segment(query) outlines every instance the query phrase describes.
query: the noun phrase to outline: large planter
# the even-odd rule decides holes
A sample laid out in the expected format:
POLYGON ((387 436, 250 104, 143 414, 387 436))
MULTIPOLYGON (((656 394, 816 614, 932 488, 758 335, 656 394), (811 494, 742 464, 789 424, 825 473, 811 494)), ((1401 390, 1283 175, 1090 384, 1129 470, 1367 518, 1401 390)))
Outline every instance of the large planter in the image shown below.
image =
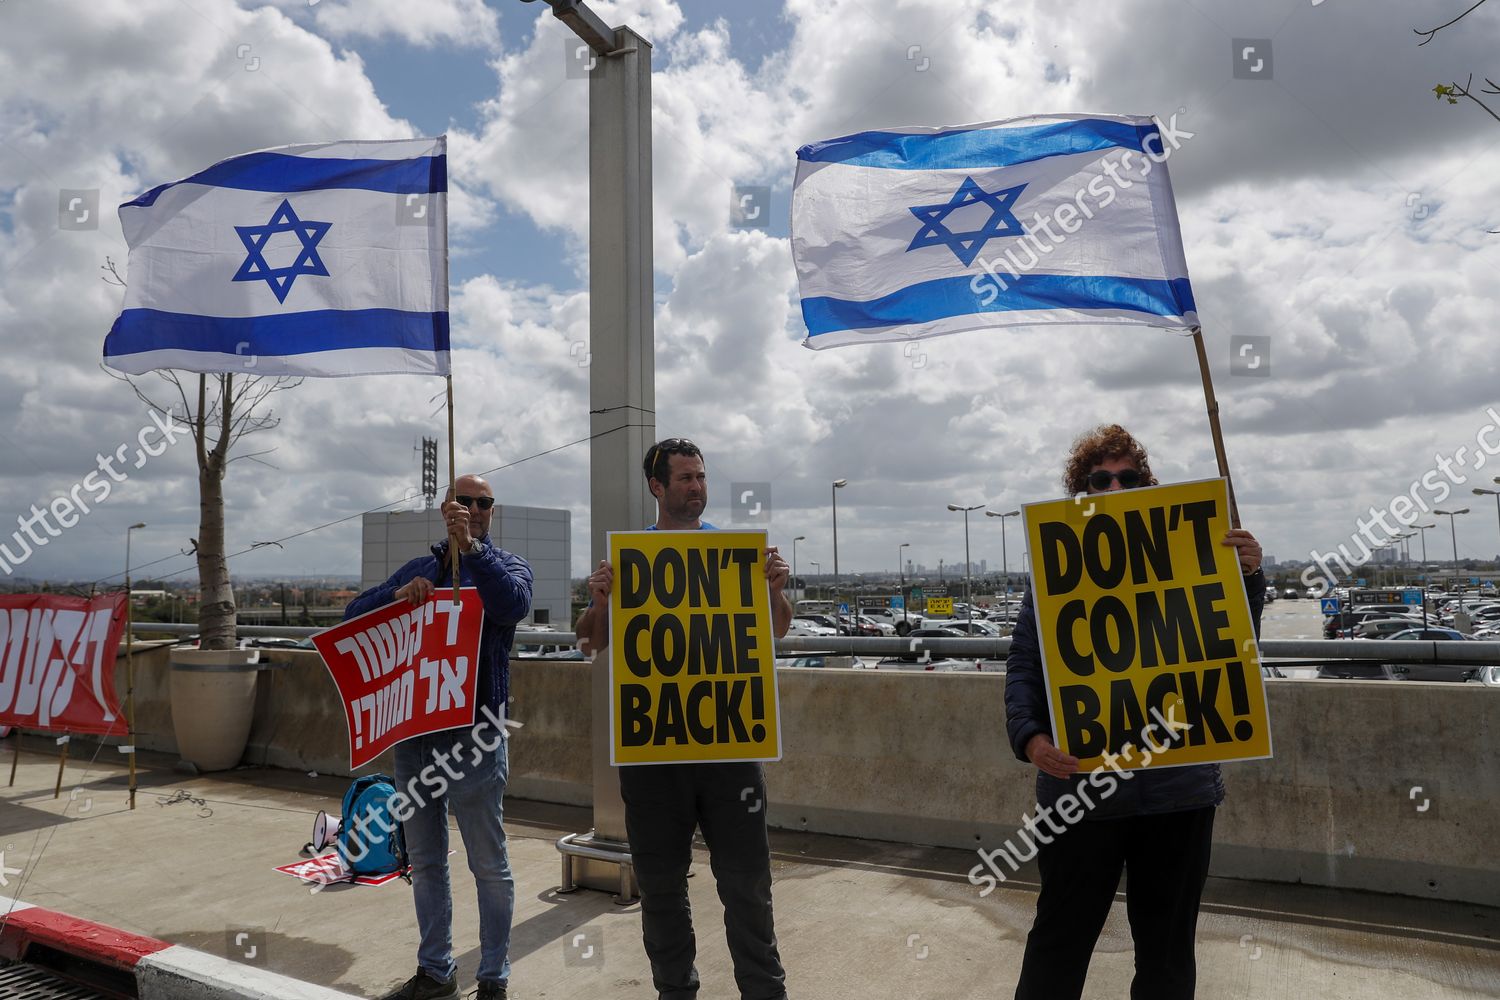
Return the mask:
POLYGON ((253 721, 258 670, 259 650, 209 650, 173 648, 170 654, 171 671, 170 688, 171 712, 179 755, 202 771, 226 770, 235 767, 243 756, 253 721))

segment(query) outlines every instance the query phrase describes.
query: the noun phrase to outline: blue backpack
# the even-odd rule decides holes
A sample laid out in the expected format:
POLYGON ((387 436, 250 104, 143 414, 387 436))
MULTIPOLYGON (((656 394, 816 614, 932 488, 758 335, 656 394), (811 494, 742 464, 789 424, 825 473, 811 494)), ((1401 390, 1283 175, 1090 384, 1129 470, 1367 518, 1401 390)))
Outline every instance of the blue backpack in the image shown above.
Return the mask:
POLYGON ((335 840, 335 847, 346 869, 354 876, 373 876, 397 873, 409 879, 407 869, 409 864, 401 822, 391 814, 390 800, 396 793, 393 780, 385 774, 373 774, 354 779, 344 796, 342 819, 335 840))

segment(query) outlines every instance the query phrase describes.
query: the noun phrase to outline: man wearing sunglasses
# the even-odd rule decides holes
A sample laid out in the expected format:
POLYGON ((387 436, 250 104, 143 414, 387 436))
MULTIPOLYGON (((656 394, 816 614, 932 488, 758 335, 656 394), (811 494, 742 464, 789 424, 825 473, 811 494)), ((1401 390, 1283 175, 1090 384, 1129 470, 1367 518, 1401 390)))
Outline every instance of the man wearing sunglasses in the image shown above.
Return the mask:
MULTIPOLYGON (((625 765, 619 768, 632 861, 640 888, 643 938, 659 1000, 690 1000, 698 995, 699 979, 695 964, 695 942, 687 886, 695 827, 702 830, 720 899, 724 905, 726 937, 741 1000, 784 1000, 786 992, 773 923, 769 845, 765 811, 766 788, 762 766, 754 761, 694 764, 625 765)), ((642 464, 649 488, 658 503, 658 520, 648 530, 713 530, 701 517, 707 502, 706 473, 701 451, 687 439, 670 438, 650 447, 642 464)), ((576 624, 581 648, 590 655, 607 647, 609 598, 615 572, 605 560, 588 579, 590 604, 576 624)), ((784 592, 790 569, 775 547, 769 547, 764 567, 770 591, 773 634, 779 639, 789 630, 794 608, 784 592)))
MULTIPOLYGON (((1218 764, 1134 771, 1080 820, 1036 848, 1041 881, 1035 920, 1027 943, 1015 1000, 1074 1000, 1082 995, 1089 961, 1123 871, 1126 876, 1126 907, 1135 948, 1135 974, 1130 993, 1133 1000, 1189 1000, 1194 996, 1196 973, 1194 946, 1199 903, 1208 872, 1214 814, 1225 793, 1218 764)), ((1027 588, 1007 661, 1005 692, 1008 738, 1018 759, 1036 765, 1038 806, 1050 808, 1080 783, 1079 760, 1054 746, 1031 591, 1027 588)), ((1120 425, 1099 427, 1076 440, 1062 480, 1070 496, 1157 485, 1143 446, 1120 425)), ((1234 528, 1221 542, 1236 549, 1257 634, 1266 590, 1259 544, 1250 532, 1234 528)))
MULTIPOLYGON (((514 885, 503 832, 503 796, 508 778, 507 740, 480 736, 477 725, 414 737, 395 747, 396 787, 418 806, 402 825, 412 868, 413 895, 420 937, 417 974, 382 1000, 451 1000, 460 996, 451 939, 452 908, 448 860, 448 811, 451 805, 477 887, 480 924, 480 959, 477 971, 478 1000, 506 1000, 510 968, 508 950, 514 904, 514 885)), ((361 594, 346 609, 345 620, 401 599, 420 606, 452 582, 450 548, 460 553, 460 585, 477 588, 484 610, 477 674, 476 720, 502 720, 508 696, 508 654, 517 625, 531 610, 532 572, 524 558, 492 545, 489 534, 495 497, 487 481, 474 474, 458 478, 440 508, 448 538, 431 547, 431 554, 408 561, 388 581, 361 594)))

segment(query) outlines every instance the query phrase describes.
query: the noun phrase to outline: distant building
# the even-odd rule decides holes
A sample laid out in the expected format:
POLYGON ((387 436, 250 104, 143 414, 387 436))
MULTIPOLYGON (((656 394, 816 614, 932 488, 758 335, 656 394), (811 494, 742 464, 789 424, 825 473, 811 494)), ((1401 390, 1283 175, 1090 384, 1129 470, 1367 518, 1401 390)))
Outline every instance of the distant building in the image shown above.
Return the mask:
MULTIPOLYGON (((571 628, 571 599, 569 569, 571 562, 571 511, 497 504, 492 511, 491 542, 526 559, 533 571, 533 604, 530 622, 571 628)), ((410 559, 430 553, 430 547, 446 535, 439 509, 363 514, 361 589, 381 584, 410 559)))

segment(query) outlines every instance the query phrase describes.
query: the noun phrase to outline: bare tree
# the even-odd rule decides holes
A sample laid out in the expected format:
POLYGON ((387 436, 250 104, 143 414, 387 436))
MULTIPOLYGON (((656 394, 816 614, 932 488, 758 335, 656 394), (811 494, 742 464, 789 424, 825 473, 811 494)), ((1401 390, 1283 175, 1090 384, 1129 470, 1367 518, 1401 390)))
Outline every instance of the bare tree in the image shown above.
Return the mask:
MULTIPOLYGON (((160 370, 155 372, 176 394, 193 437, 198 473, 200 525, 190 553, 196 555, 200 590, 199 626, 200 648, 208 650, 234 649, 237 631, 236 606, 226 557, 224 507, 224 482, 230 463, 246 459, 266 466, 259 458, 275 449, 238 454, 230 453, 245 436, 274 428, 280 422, 266 403, 272 394, 301 385, 302 378, 223 374, 198 374, 194 400, 177 372, 160 370)), ((137 397, 149 406, 171 416, 177 404, 160 405, 134 379, 107 368, 105 372, 129 385, 137 397)), ((104 281, 124 286, 114 262, 106 257, 104 281)))

